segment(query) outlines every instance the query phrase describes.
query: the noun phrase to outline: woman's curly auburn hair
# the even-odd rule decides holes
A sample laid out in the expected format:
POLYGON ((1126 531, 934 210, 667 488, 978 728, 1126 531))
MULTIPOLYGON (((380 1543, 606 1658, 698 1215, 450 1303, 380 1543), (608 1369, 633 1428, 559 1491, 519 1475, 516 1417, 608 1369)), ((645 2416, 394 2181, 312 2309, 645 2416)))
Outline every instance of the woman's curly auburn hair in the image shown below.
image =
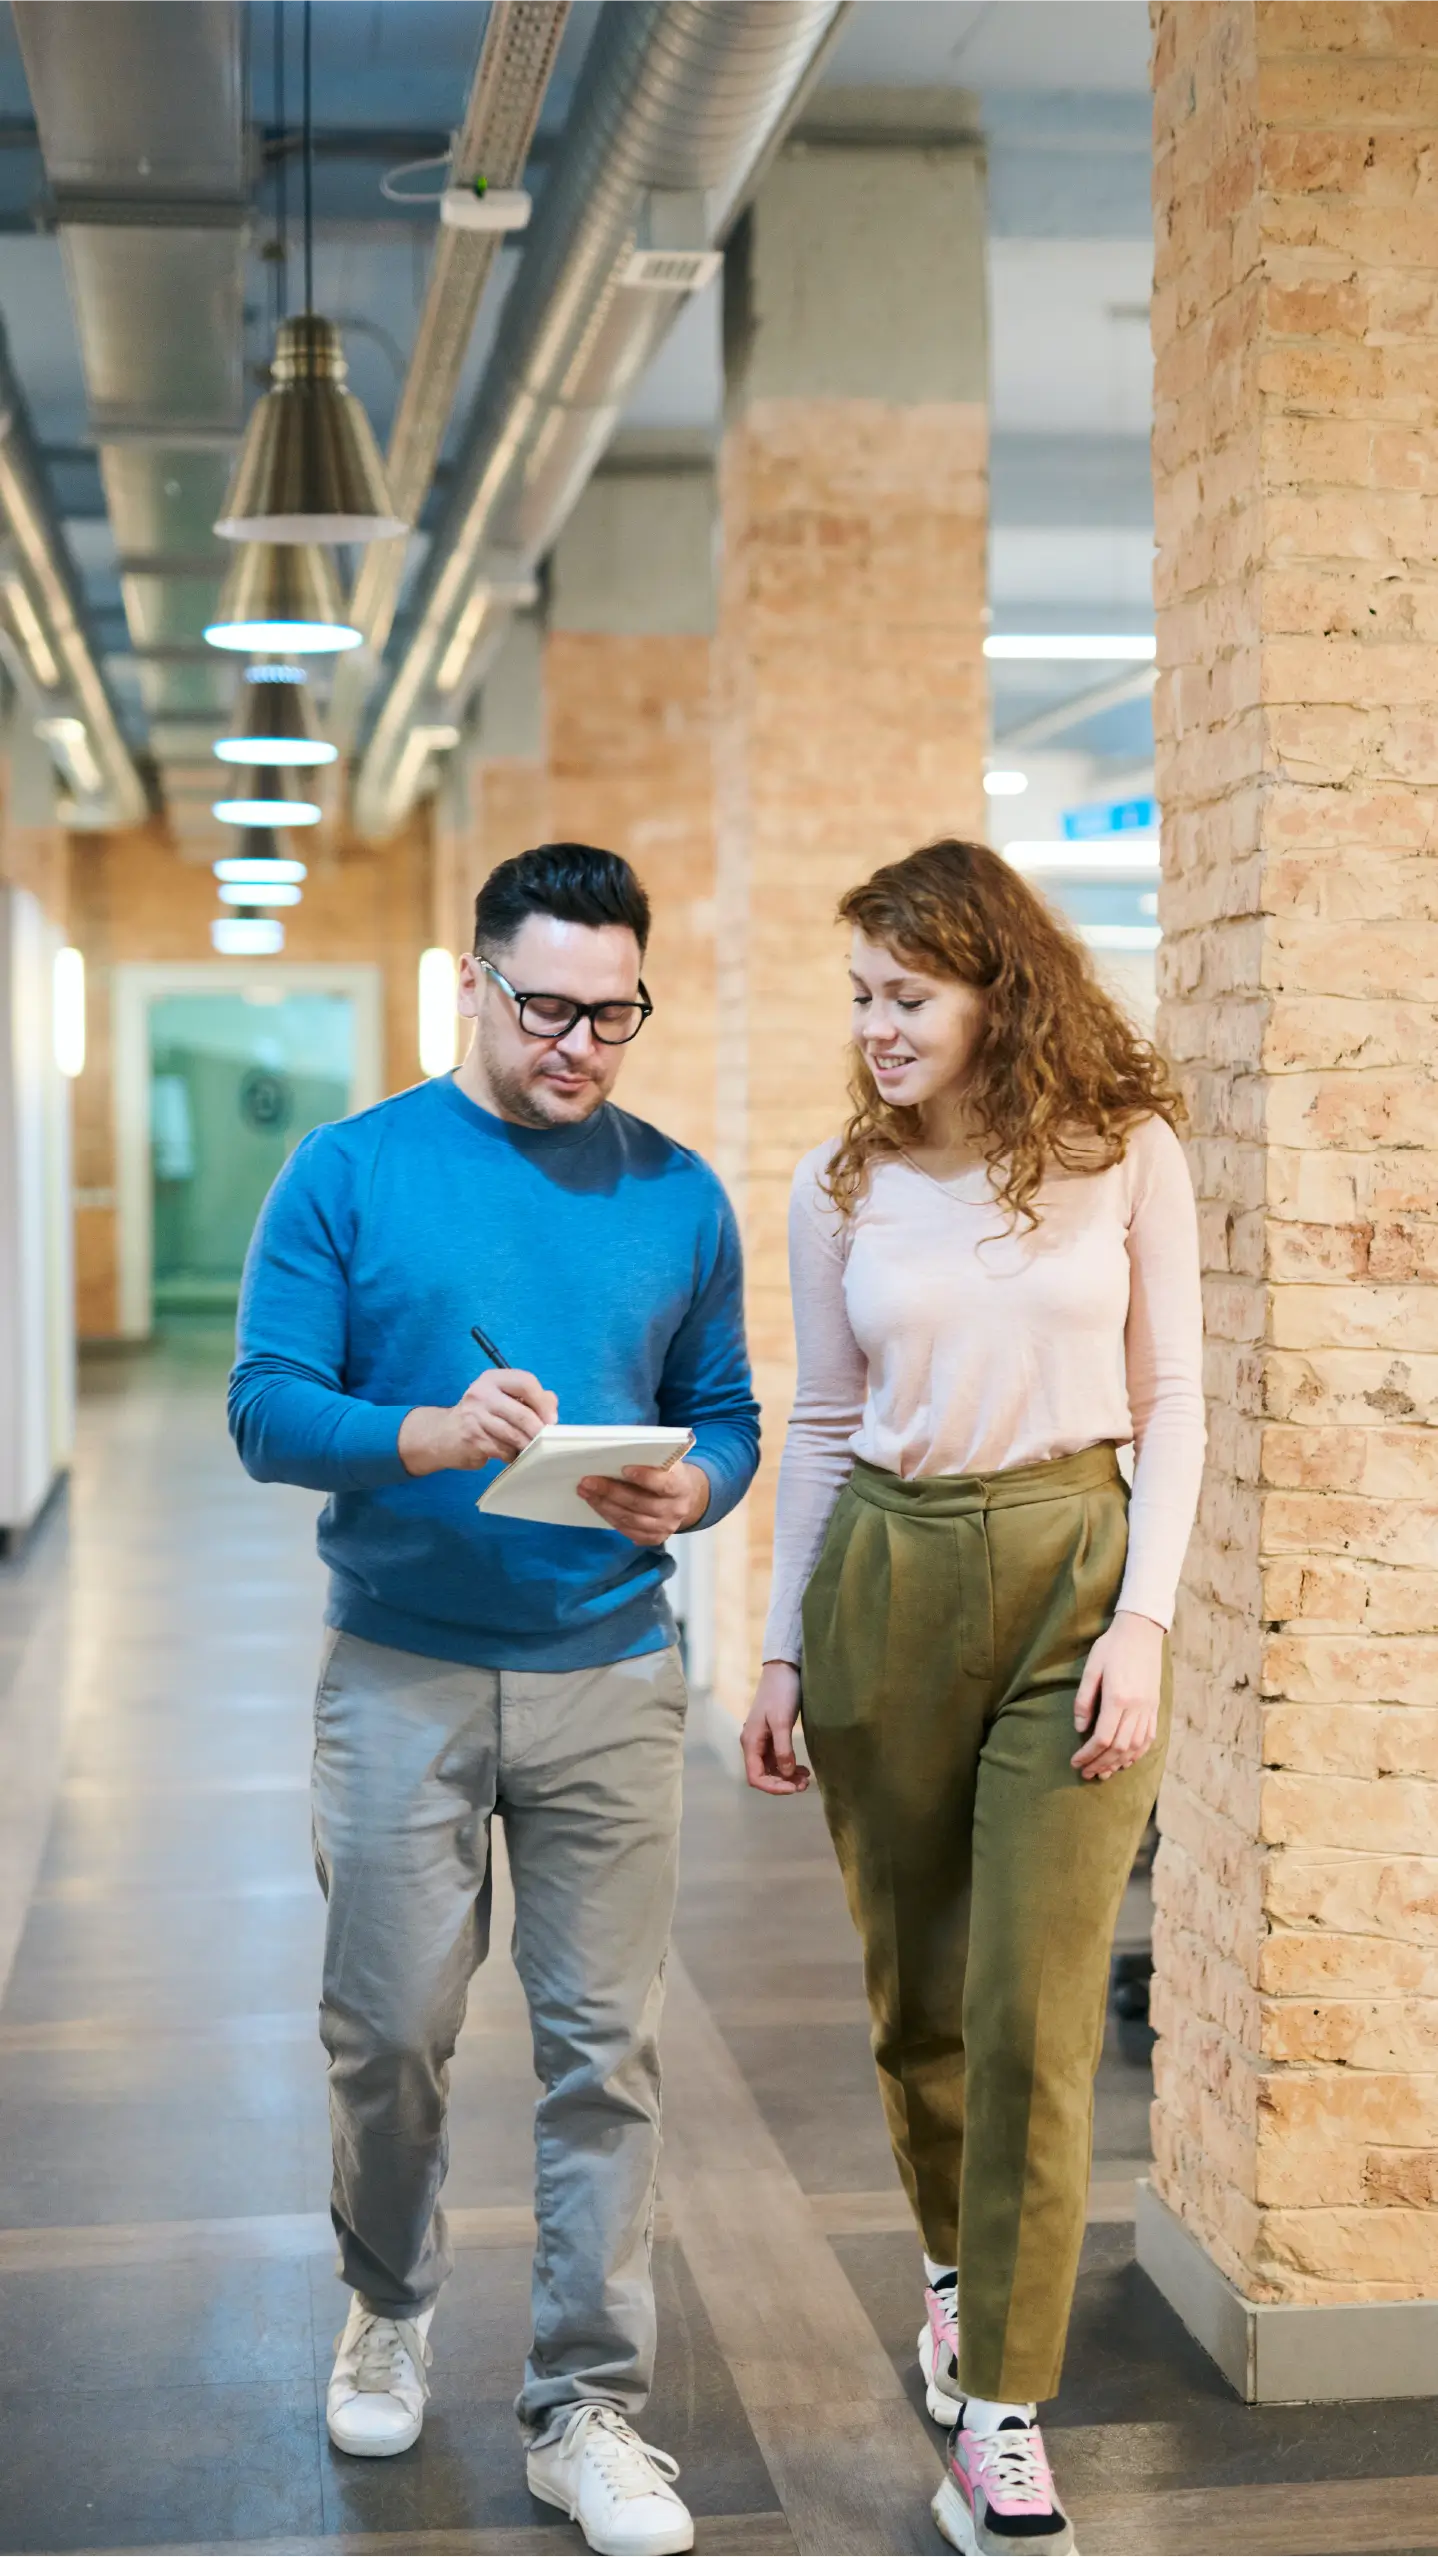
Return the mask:
MULTIPOLYGON (((998 1199, 1014 1222, 1036 1227, 1035 1195, 1049 1170, 1099 1171, 1121 1161, 1135 1125, 1152 1115, 1178 1128, 1184 1110, 1161 1055, 1133 1027, 1100 982, 1085 947, 1009 862, 984 845, 945 838, 884 867, 842 899, 838 917, 923 972, 979 986, 987 995, 987 1024, 966 1091, 998 1199)), ((920 1112, 887 1105, 856 1048, 850 1090, 854 1108, 826 1175, 825 1188, 843 1216, 852 1217, 867 1188, 872 1166, 920 1139, 920 1112)))

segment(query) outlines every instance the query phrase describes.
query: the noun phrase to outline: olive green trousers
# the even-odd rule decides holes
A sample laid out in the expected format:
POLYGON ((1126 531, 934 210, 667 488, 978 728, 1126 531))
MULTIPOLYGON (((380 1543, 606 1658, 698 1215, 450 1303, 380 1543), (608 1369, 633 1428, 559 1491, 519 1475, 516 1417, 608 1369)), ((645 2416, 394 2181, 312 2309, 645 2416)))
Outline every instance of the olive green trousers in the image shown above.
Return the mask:
POLYGON ((988 1476, 902 1479, 859 1463, 840 1500, 804 1603, 803 1726, 865 1959, 874 2053, 895 2157, 929 2256, 959 2266, 960 2386, 990 2400, 1042 2400, 1057 2390, 1083 2234, 1091 2158, 1093 2085, 1103 2039, 1111 1947, 1123 1891, 1157 1792, 1170 1711, 1167 1662, 1159 1743, 1137 1766, 1098 1782, 1075 1773, 1074 1696, 1090 1646, 1110 1623, 1126 1557, 1128 1496, 1112 1447, 988 1476))

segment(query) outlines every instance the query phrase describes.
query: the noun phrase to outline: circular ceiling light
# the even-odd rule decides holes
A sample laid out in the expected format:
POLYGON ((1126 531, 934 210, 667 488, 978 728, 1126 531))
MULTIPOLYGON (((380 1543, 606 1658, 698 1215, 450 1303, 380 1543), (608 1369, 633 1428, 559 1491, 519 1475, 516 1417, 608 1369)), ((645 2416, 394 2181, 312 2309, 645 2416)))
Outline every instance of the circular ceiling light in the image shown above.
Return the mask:
POLYGON ((284 925, 276 918, 245 914, 216 918, 211 923, 211 944, 219 956, 256 957, 277 955, 285 946, 284 925))
POLYGON ((300 861, 279 856, 222 856, 211 865, 216 880, 229 884, 262 886, 268 882, 296 884, 302 883, 307 875, 306 865, 300 861))
POLYGON ((251 772, 251 792, 215 802, 211 812, 220 822, 249 828, 273 826, 307 826, 318 822, 322 813, 320 805, 301 796, 288 768, 267 767, 251 772))
POLYGON ((337 747, 318 737, 302 674, 298 681, 267 680, 247 687, 238 733, 215 741, 214 752, 221 761, 255 767, 316 767, 336 760, 337 747))
POLYGON ((276 908, 296 906, 302 901, 302 889, 296 884, 274 881, 263 885, 255 883, 235 884, 221 883, 217 892, 222 903, 245 908, 276 908))
POLYGON ((361 644, 362 632, 347 619, 334 560, 317 545, 257 543, 244 546, 238 553, 221 589, 215 620, 203 635, 213 647, 247 653, 285 652, 297 655, 335 653, 361 644))

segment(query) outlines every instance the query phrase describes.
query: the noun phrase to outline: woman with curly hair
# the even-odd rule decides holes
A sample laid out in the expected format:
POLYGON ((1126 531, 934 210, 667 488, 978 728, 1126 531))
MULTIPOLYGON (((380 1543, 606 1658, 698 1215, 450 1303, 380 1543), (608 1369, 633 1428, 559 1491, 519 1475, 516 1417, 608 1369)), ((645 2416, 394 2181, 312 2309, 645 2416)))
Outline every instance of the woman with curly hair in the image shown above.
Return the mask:
POLYGON ((780 1475, 773 1594, 762 1675, 743 1741, 749 1783, 777 1795, 806 1787, 792 1738, 802 1702, 804 1731, 864 1952, 876 2064, 894 2152, 925 2248, 927 2321, 918 2341, 930 2414, 953 2429, 934 2516, 953 2546, 972 2552, 1072 2550, 1036 2418, 1058 2384, 1083 2232, 1110 1954, 1122 1893, 1156 1796, 1169 1719, 1166 1632, 1196 1505, 1204 1442, 1195 1203, 1175 1128, 1181 1111, 1162 1062, 1104 991, 1080 942, 1005 860, 983 846, 944 840, 887 867, 847 896, 854 1012, 853 1114, 842 1136, 799 1165, 790 1218, 799 1384, 780 1475), (1117 1452, 1133 1446, 1131 1495, 1117 1452))

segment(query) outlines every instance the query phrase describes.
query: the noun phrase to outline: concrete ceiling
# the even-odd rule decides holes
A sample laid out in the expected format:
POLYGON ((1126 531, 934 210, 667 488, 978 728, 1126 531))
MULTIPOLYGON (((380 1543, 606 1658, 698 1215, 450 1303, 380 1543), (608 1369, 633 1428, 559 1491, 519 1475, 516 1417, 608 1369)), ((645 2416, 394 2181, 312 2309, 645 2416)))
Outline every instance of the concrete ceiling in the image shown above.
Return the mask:
MULTIPOLYGON (((1142 627, 1147 620, 1150 508, 1147 489, 1149 224, 1148 23, 1144 0, 857 0, 824 73, 829 83, 962 87, 978 94, 989 146, 991 369, 995 435, 992 600, 996 627, 1142 627)), ((385 440, 422 296, 433 214, 386 203, 378 179, 394 160, 441 148, 462 107, 485 22, 480 0, 328 0, 315 13, 315 97, 319 133, 317 303, 345 326, 352 381, 385 440)), ((0 305, 104 648, 142 737, 143 719, 88 422, 84 381, 58 242, 44 230, 44 176, 9 5, 0 8, 0 305)), ((629 422, 648 428, 716 430, 720 397, 719 300, 715 289, 686 307, 633 401, 629 422)), ((246 361, 257 384, 272 334, 274 266, 261 253, 272 230, 273 185, 262 184, 246 278, 246 361)), ((577 0, 541 121, 531 182, 539 188, 558 144, 576 70, 604 0, 577 0)), ((249 35, 252 116, 264 128, 273 115, 272 8, 253 7, 249 35)), ((1147 708, 1141 703, 1093 725, 1077 742, 1131 760, 1145 751, 1147 708)), ((995 709, 1000 727, 1055 694, 1051 669, 1005 671, 995 709)), ((478 378, 517 259, 506 254, 481 314, 455 419, 478 378)))

